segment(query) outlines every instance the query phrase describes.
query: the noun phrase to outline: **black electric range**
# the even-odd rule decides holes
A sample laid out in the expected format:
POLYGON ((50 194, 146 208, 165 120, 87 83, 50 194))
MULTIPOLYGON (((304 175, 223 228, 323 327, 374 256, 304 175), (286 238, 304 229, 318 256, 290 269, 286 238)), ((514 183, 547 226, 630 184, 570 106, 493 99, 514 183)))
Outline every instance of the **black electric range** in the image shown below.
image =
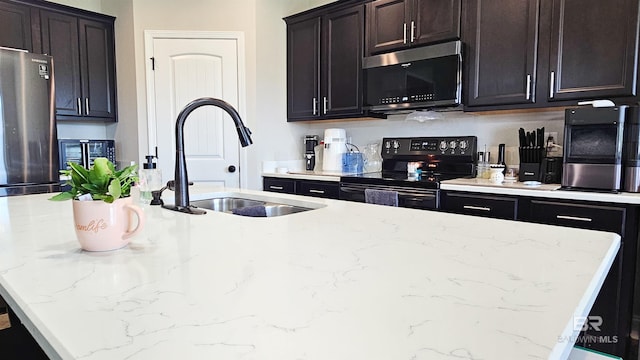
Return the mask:
POLYGON ((399 206, 426 209, 437 209, 439 205, 439 190, 441 181, 449 179, 475 176, 475 169, 477 146, 477 138, 473 136, 463 136, 459 137, 424 137, 402 138, 383 138, 381 153, 382 159, 382 172, 344 176, 340 177, 340 199, 361 202, 365 201, 364 190, 368 188, 383 190, 390 190, 398 192, 399 206))

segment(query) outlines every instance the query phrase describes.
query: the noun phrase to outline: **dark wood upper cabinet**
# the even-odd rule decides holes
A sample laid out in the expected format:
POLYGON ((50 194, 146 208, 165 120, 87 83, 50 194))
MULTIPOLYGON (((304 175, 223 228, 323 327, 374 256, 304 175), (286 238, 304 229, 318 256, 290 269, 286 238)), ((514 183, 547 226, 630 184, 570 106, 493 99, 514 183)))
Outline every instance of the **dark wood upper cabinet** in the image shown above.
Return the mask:
POLYGON ((377 0, 367 4, 367 54, 375 54, 410 47, 456 39, 460 37, 461 0, 377 0))
POLYGON ((538 42, 539 0, 514 1, 492 0, 469 0, 468 5, 468 30, 466 58, 468 72, 467 81, 466 106, 483 105, 516 104, 531 103, 535 102, 536 65, 538 42))
POLYGON ((568 100, 636 95, 636 86, 638 30, 638 0, 612 0, 608 1, 592 0, 553 0, 549 67, 550 84, 549 101, 568 100))
POLYGON ((41 24, 43 53, 53 56, 54 60, 54 72, 56 88, 56 115, 82 116, 82 92, 80 72, 80 61, 78 35, 78 28, 77 17, 55 12, 41 11, 41 24))
POLYGON ((322 71, 321 92, 323 96, 322 112, 327 116, 357 115, 362 114, 362 101, 363 85, 361 74, 363 52, 364 26, 364 6, 356 6, 329 13, 323 17, 323 32, 322 71))
POLYGON ((10 3, 0 2, 0 46, 27 50, 31 52, 34 50, 32 44, 31 19, 31 10, 29 6, 10 3))
POLYGON ((111 121, 117 121, 116 103, 114 18, 113 17, 40 0, 0 0, 0 46, 25 49, 35 53, 41 53, 53 56, 53 64, 56 87, 56 116, 58 120, 111 121))
POLYGON ((463 41, 466 45, 465 74, 463 85, 465 109, 471 111, 479 110, 566 106, 575 106, 579 100, 606 98, 623 103, 637 103, 638 0, 616 0, 608 2, 597 0, 531 0, 515 2, 507 2, 495 0, 469 0, 466 4, 466 20, 463 41))
POLYGON ((40 14, 43 52, 53 56, 56 82, 56 113, 58 118, 62 120, 88 120, 115 121, 116 117, 115 88, 115 70, 114 55, 113 22, 102 22, 53 11, 42 10, 40 14))
POLYGON ((329 119, 343 117, 362 116, 362 93, 361 64, 363 55, 364 5, 328 9, 323 7, 317 12, 306 13, 302 15, 285 18, 287 26, 287 121, 329 119))
POLYGON ((320 33, 321 17, 316 17, 290 21, 287 25, 287 115, 289 120, 309 119, 319 117, 318 108, 320 89, 320 80, 319 76, 320 66, 320 33))

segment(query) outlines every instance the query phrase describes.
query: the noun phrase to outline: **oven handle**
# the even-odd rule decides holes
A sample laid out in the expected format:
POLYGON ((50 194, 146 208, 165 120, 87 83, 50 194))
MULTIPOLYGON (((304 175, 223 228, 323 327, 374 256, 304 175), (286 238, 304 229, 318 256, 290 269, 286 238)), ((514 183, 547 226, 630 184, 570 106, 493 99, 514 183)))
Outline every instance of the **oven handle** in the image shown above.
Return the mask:
MULTIPOLYGON (((418 200, 422 200, 426 198, 436 198, 436 192, 426 192, 414 193, 400 190, 400 189, 389 187, 390 188, 378 187, 366 187, 367 188, 373 188, 377 189, 382 190, 396 191, 399 196, 406 196, 411 197, 407 200, 412 200, 416 201, 418 200)), ((365 187, 358 187, 341 186, 340 189, 341 192, 350 193, 364 193, 365 187)))

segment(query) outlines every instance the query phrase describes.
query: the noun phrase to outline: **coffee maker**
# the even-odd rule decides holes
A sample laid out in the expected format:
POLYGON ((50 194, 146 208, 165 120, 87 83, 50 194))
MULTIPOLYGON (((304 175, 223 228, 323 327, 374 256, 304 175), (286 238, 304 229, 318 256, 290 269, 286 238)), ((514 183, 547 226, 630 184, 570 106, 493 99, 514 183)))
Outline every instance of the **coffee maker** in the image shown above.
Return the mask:
POLYGON ((308 171, 314 171, 316 161, 315 156, 315 148, 319 142, 319 136, 315 135, 306 135, 304 139, 305 148, 304 159, 305 157, 306 169, 308 171))

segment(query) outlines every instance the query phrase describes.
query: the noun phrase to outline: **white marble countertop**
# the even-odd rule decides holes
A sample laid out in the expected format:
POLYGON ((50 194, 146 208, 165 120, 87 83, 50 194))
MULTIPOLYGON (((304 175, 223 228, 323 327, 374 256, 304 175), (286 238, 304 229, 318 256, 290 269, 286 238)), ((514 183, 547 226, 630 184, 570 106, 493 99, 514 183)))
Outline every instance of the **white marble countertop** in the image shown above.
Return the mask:
POLYGON ((128 247, 110 253, 81 252, 73 232, 71 202, 47 202, 48 194, 0 198, 0 292, 52 359, 323 359, 430 359, 472 358, 477 359, 566 359, 581 322, 589 310, 620 245, 617 234, 409 209, 254 191, 224 190, 245 197, 281 200, 323 208, 275 218, 252 218, 211 211, 202 216, 188 215, 146 205, 147 226, 128 247))
POLYGON ((542 184, 538 186, 528 186, 521 182, 496 184, 491 183, 489 179, 465 178, 446 180, 441 182, 441 190, 451 190, 494 194, 513 195, 578 200, 633 204, 640 204, 640 193, 629 193, 625 192, 617 193, 597 192, 566 190, 560 189, 560 184, 542 184))

